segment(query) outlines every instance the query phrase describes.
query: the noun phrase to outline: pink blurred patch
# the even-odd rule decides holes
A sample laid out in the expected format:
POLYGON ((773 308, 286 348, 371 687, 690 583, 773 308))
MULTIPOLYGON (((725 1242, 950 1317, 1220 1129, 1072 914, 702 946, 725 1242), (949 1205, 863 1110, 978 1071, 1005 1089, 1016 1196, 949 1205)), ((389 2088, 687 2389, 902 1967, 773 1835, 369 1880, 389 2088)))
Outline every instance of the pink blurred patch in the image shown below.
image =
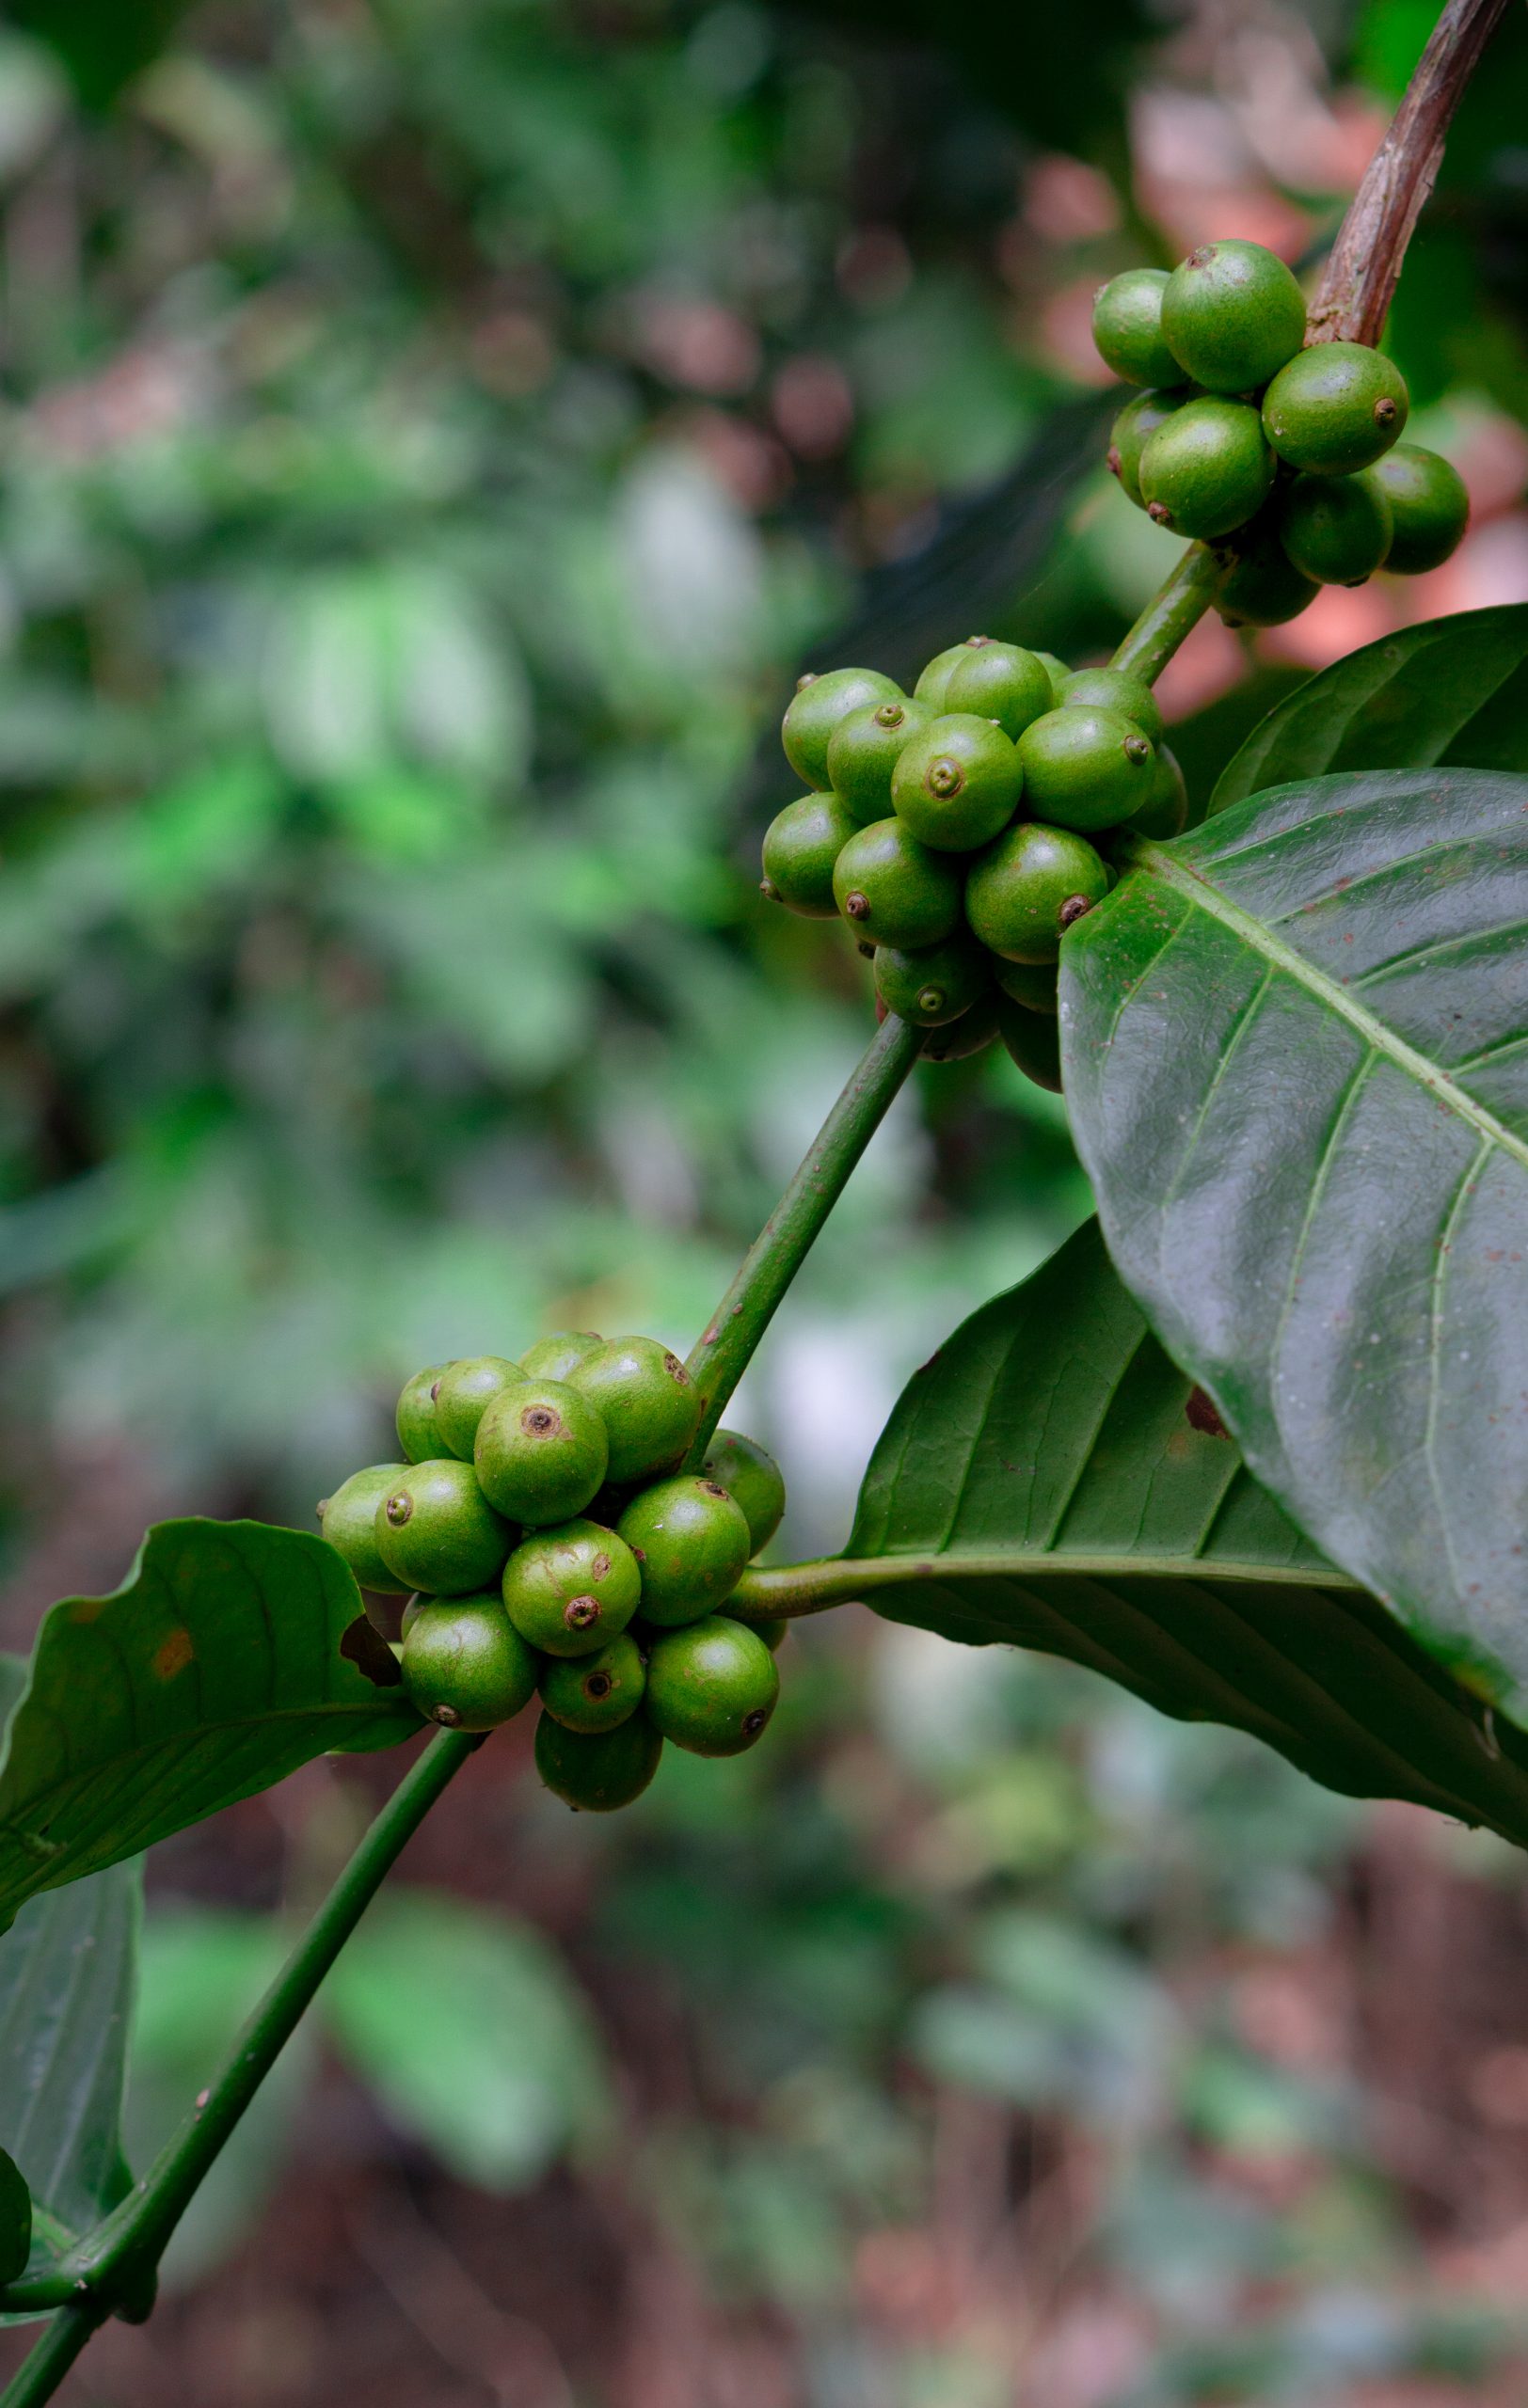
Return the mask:
POLYGON ((839 450, 847 439, 853 422, 853 401, 848 383, 836 362, 820 355, 801 354, 784 363, 772 380, 771 390, 772 416, 782 437, 799 456, 808 459, 825 458, 839 450))
POLYGON ((1247 672, 1247 658, 1236 638, 1213 612, 1200 621, 1156 681, 1155 691, 1166 720, 1181 720, 1206 706, 1240 681, 1247 672))
POLYGON ((1341 657, 1391 632, 1402 620, 1392 581, 1371 581, 1356 588, 1325 586, 1302 615, 1286 626, 1266 630, 1259 639, 1259 650, 1268 658, 1294 662, 1313 669, 1324 668, 1341 657))
POLYGON ((1398 615, 1408 624, 1463 610, 1528 601, 1528 512, 1515 512, 1471 530, 1452 560, 1424 577, 1385 581, 1394 594, 1398 615))
POLYGON ((1059 246, 1089 240, 1114 230, 1120 221, 1119 199, 1106 179, 1097 170, 1080 161, 1058 154, 1048 154, 1035 161, 1026 180, 1023 209, 1027 224, 1043 241, 1059 246))

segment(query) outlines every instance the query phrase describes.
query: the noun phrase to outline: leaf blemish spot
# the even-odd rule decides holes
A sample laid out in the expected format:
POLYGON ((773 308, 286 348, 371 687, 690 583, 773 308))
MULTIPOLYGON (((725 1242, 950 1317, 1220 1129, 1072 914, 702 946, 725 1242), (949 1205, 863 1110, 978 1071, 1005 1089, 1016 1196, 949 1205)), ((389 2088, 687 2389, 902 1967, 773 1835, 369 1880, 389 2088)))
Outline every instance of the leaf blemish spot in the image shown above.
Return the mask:
POLYGON ((195 1650, 189 1632, 184 1627, 179 1627, 169 1633, 155 1651, 151 1659, 151 1669, 154 1677, 161 1682, 168 1682, 194 1659, 195 1650))

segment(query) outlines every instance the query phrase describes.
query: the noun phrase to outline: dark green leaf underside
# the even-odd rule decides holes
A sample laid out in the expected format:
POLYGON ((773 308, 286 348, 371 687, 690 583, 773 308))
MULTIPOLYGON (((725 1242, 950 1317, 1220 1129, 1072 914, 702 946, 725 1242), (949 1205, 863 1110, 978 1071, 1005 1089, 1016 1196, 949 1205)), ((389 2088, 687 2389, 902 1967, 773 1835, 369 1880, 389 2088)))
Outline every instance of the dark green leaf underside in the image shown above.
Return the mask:
POLYGON ((874 1452, 842 1569, 841 1586, 883 1614, 967 1641, 1018 1643, 1090 1666, 1176 1718, 1219 1721, 1254 1733, 1324 1784, 1347 1794, 1411 1798, 1528 1844, 1528 1745, 1428 1659, 1374 1600, 1332 1571, 1252 1478, 1231 1441, 1195 1431, 1185 1417, 1190 1384, 1155 1341, 1090 1224, 1029 1281, 978 1312, 911 1382, 874 1452))
POLYGON ((50 1609, 37 1640, 27 1689, 10 1720, 0 1783, 0 1930, 25 1898, 130 1857, 170 1833, 270 1784, 319 1752, 383 1748, 417 1731, 420 1722, 397 1688, 379 1688, 341 1652, 344 1633, 362 1609, 353 1578, 340 1559, 317 1537, 260 1525, 187 1519, 151 1529, 127 1583, 109 1598, 67 1600, 50 1609))
POLYGON ((1170 1351, 1213 1394, 1254 1471, 1334 1560, 1387 1603, 1454 1673, 1521 1721, 1528 1699, 1528 778, 1444 769, 1324 779, 1253 798, 1169 848, 1138 848, 1139 866, 1069 940, 1061 993, 1068 1100, 1113 1258, 1170 1351))
POLYGON ((1256 727, 1222 772, 1212 798, 1211 814, 1279 784, 1332 773, 1441 765, 1509 771, 1528 771, 1528 605, 1510 605, 1464 613, 1397 632, 1361 649, 1310 679, 1256 727))

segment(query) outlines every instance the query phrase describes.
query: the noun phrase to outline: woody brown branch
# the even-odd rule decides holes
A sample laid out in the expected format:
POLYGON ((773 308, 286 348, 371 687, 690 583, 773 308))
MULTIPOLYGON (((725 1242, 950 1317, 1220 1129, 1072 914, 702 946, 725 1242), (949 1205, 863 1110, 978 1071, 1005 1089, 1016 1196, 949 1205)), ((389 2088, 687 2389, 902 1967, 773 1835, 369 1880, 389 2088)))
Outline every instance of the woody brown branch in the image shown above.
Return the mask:
POLYGON ((1413 227, 1436 180, 1449 122, 1510 0, 1447 0, 1393 121, 1342 223, 1311 312, 1308 341, 1348 341, 1373 345, 1379 340, 1413 227))

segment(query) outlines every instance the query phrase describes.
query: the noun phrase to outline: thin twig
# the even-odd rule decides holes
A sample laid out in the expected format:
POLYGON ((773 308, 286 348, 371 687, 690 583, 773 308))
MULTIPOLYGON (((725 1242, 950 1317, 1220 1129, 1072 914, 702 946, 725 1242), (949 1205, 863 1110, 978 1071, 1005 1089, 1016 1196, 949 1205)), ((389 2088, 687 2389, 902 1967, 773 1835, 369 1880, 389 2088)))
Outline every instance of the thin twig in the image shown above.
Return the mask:
POLYGON ((1449 122, 1492 34, 1505 13, 1509 0, 1447 0, 1395 115, 1342 223, 1310 315, 1309 341, 1348 341, 1372 345, 1379 340, 1413 228, 1437 177, 1449 122))

